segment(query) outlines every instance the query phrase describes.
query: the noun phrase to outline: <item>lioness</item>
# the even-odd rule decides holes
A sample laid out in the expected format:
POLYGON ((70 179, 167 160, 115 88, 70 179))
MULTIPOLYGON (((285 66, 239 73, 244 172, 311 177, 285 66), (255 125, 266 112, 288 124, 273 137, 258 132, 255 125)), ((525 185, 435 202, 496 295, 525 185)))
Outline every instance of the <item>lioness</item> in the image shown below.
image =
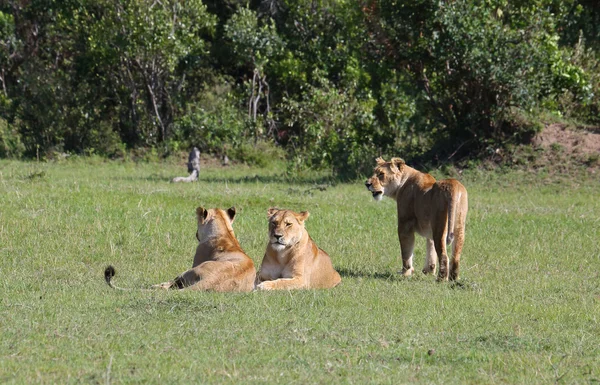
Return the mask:
POLYGON ((437 262, 439 261, 438 280, 457 280, 459 276, 459 265, 465 234, 465 225, 468 208, 468 198, 466 189, 460 182, 454 179, 435 180, 431 175, 420 172, 406 165, 402 159, 393 157, 389 163, 379 156, 373 176, 366 181, 366 187, 371 191, 374 198, 379 201, 385 195, 396 200, 398 217, 398 233, 401 249, 403 265, 402 273, 407 276, 413 273, 413 265, 414 235, 415 231, 427 238, 427 255, 423 273, 427 274, 435 272, 437 262), (452 259, 449 268, 446 246, 454 242, 452 259))
POLYGON ((309 217, 309 213, 305 211, 298 213, 288 210, 282 210, 271 208, 267 211, 269 219, 269 240, 261 266, 257 276, 257 290, 295 289, 324 288, 334 287, 340 283, 341 277, 333 267, 331 260, 327 253, 319 248, 311 238, 304 226, 304 221, 309 217))
MULTIPOLYGON (((180 289, 188 287, 192 290, 207 290, 223 292, 228 291, 253 291, 256 273, 254 263, 242 250, 233 232, 232 225, 236 212, 233 206, 226 211, 219 209, 205 209, 199 206, 196 210, 198 224, 196 236, 199 242, 195 255, 192 268, 178 276, 174 280, 153 286, 154 288, 173 289, 180 289)), ((110 280, 114 274, 114 268, 109 266, 105 273, 106 282, 112 287, 110 280)))

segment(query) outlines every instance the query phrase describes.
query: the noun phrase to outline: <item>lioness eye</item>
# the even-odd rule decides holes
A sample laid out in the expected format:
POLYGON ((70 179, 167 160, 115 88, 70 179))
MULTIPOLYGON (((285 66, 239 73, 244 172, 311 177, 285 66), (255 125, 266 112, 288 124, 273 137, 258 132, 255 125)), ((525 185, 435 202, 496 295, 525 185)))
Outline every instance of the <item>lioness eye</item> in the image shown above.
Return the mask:
POLYGON ((291 227, 292 224, 290 223, 286 223, 286 227, 291 227))

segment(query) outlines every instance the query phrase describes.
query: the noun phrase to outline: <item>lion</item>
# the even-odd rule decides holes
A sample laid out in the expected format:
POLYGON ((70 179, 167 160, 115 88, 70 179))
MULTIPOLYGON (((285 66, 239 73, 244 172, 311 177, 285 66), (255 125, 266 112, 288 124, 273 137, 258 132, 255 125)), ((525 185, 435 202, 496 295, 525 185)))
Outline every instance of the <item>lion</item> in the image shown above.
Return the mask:
MULTIPOLYGON (((199 243, 196 250, 192 268, 183 273, 171 281, 152 286, 153 288, 172 289, 179 289, 188 288, 192 290, 202 290, 222 292, 235 291, 249 292, 253 290, 256 274, 254 263, 242 249, 233 232, 232 225, 236 212, 235 208, 231 207, 227 211, 220 209, 206 209, 199 206, 196 210, 198 224, 196 235, 199 243)), ((110 265, 105 272, 105 278, 109 286, 120 289, 111 283, 111 279, 114 275, 114 269, 110 265)))
POLYGON ((366 186, 376 201, 381 200, 384 195, 395 199, 397 203, 398 231, 403 265, 402 274, 409 277, 413 272, 414 232, 418 233, 427 239, 427 254, 423 274, 434 274, 439 261, 438 280, 458 280, 460 260, 465 236, 465 226, 468 207, 468 197, 466 188, 458 181, 454 179, 435 180, 430 174, 423 173, 410 167, 400 158, 393 158, 388 162, 380 157, 376 159, 377 165, 374 170, 374 175, 366 181, 366 186), (446 247, 453 243, 452 258, 449 263, 446 247))
POLYGON ((328 254, 317 246, 310 236, 305 228, 304 223, 310 214, 306 211, 298 213, 290 210, 282 210, 275 208, 271 208, 267 211, 269 219, 269 241, 257 277, 257 290, 301 289, 330 288, 337 286, 341 281, 340 275, 334 268, 328 254))

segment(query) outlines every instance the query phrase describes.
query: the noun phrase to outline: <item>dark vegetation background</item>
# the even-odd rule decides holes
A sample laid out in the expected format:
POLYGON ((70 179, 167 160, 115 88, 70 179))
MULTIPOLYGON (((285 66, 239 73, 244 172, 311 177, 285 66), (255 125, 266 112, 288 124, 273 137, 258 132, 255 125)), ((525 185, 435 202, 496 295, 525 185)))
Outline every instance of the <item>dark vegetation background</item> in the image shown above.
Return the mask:
POLYGON ((94 154, 116 158, 135 152, 160 157, 198 146, 202 151, 260 165, 284 156, 289 170, 330 169, 341 178, 352 178, 370 169, 375 155, 397 155, 425 162, 467 162, 488 157, 527 141, 547 123, 567 120, 581 126, 600 126, 600 2, 593 0, 378 0, 352 1, 326 0, 205 0, 1 0, 0 5, 0 157, 50 158, 59 154, 94 154))

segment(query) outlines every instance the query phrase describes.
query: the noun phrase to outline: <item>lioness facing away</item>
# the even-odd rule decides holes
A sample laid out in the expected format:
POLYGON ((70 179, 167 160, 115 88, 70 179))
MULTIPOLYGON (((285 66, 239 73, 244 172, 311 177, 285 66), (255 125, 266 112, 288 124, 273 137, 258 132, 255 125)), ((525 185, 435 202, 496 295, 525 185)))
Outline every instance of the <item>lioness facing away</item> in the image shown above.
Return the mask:
POLYGON ((304 226, 305 221, 310 215, 306 211, 298 213, 288 210, 281 210, 271 207, 268 211, 269 223, 269 240, 263 260, 257 276, 257 290, 332 288, 340 283, 341 277, 333 267, 329 254, 319 248, 311 238, 304 226))
MULTIPOLYGON (((199 206, 196 211, 198 221, 196 236, 199 243, 196 250, 192 268, 183 273, 171 281, 152 286, 156 288, 171 289, 188 288, 192 290, 208 290, 221 292, 232 291, 253 291, 256 274, 254 263, 245 253, 240 246, 233 232, 232 225, 236 212, 235 208, 231 207, 227 211, 220 209, 205 209, 199 206)), ((113 287, 110 280, 114 274, 114 268, 111 273, 108 268, 104 275, 108 284, 113 287)))
POLYGON ((435 273, 437 263, 439 262, 438 280, 457 280, 459 276, 459 264, 465 236, 465 225, 468 208, 468 198, 466 189, 460 182, 454 179, 435 180, 431 175, 420 172, 406 165, 401 158, 393 158, 388 162, 379 157, 372 177, 366 181, 366 186, 376 200, 381 200, 384 195, 395 199, 397 203, 398 230, 403 266, 402 273, 407 276, 413 273, 414 232, 427 238, 427 254, 423 274, 435 273), (453 243, 453 255, 449 265, 446 246, 453 243))

